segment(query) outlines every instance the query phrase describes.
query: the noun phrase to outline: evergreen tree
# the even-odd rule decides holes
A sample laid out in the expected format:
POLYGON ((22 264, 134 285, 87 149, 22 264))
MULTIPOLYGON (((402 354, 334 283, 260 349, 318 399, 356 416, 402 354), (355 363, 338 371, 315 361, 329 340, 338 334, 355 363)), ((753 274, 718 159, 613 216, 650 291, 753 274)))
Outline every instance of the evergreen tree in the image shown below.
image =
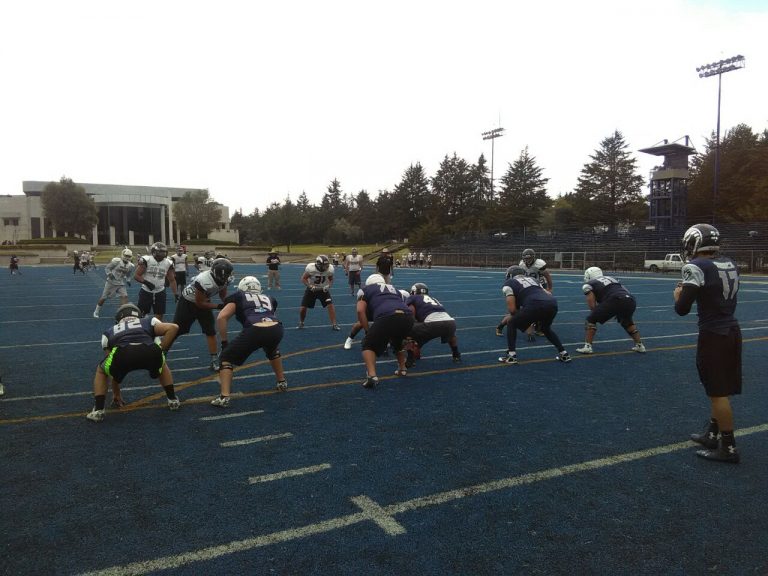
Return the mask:
POLYGON ((590 225, 606 225, 612 232, 616 231, 618 225, 623 222, 629 222, 633 214, 637 213, 637 206, 645 202, 641 191, 644 180, 637 172, 636 159, 631 156, 622 134, 617 129, 613 134, 602 141, 600 147, 590 157, 591 161, 582 168, 575 194, 574 208, 578 218, 590 225))
POLYGON ((503 229, 519 229, 525 227, 535 227, 540 222, 543 212, 553 203, 547 195, 546 186, 549 180, 543 176, 543 169, 537 165, 535 157, 530 156, 527 146, 522 150, 518 159, 513 163, 508 165, 508 169, 502 177, 498 209, 495 213, 502 219, 503 225, 496 226, 503 229))
POLYGON ((417 163, 409 166, 404 173, 400 182, 394 187, 391 213, 385 217, 397 219, 396 232, 393 237, 401 237, 408 236, 409 232, 414 229, 426 219, 429 210, 431 201, 429 186, 429 181, 421 164, 417 163))
POLYGON ((474 218, 473 203, 475 199, 476 188, 473 179, 472 168, 464 159, 460 158, 454 153, 452 157, 445 156, 432 180, 433 196, 437 210, 434 219, 437 224, 453 231, 458 232, 477 229, 477 222, 474 218))

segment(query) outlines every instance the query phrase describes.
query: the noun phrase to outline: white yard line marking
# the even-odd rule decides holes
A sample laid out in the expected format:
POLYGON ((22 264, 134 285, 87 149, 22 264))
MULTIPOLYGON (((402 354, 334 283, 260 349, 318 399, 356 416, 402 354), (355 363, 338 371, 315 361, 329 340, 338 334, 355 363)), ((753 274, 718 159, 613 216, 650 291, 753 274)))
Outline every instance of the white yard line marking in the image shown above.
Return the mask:
POLYGON ((199 418, 200 421, 213 421, 232 418, 247 416, 255 414, 260 414, 264 413, 264 410, 256 410, 254 411, 247 411, 243 412, 231 413, 221 415, 204 417, 199 418))
POLYGON ((251 484, 266 482, 292 477, 309 474, 320 472, 320 471, 330 469, 331 465, 327 463, 323 463, 318 465, 296 469, 288 470, 276 473, 259 476, 249 477, 247 481, 251 484))
MULTIPOLYGON (((294 528, 175 555, 110 567, 81 574, 81 576, 108 576, 137 575, 175 568, 232 554, 304 538, 341 529, 365 521, 373 521, 390 535, 402 534, 406 531, 392 516, 473 496, 522 486, 592 470, 596 470, 696 447, 693 442, 687 441, 582 462, 473 485, 458 489, 441 492, 382 507, 365 495, 352 498, 352 502, 362 508, 362 512, 343 516, 300 527, 294 528)), ((768 431, 768 423, 736 431, 739 437, 768 431)))
POLYGON ((293 437, 291 432, 278 434, 268 435, 247 439, 219 443, 221 447, 232 447, 248 445, 272 440, 293 437))

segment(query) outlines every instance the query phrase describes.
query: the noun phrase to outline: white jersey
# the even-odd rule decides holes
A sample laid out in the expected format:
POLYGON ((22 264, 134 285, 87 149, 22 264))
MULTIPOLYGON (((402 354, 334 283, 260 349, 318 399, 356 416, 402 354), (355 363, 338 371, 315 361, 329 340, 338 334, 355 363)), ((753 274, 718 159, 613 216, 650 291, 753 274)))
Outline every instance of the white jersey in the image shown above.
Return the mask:
POLYGON ((209 300, 214 295, 219 293, 224 288, 216 283, 211 272, 209 270, 199 273, 183 290, 182 297, 188 301, 194 303, 196 300, 196 291, 198 287, 204 292, 209 300))
POLYGON ((169 257, 174 263, 174 272, 186 272, 187 268, 187 254, 183 254, 179 255, 178 254, 174 254, 169 257))
POLYGON ((527 266, 524 260, 520 260, 519 266, 526 270, 526 275, 537 280, 540 284, 544 284, 546 282, 541 273, 546 269, 547 265, 545 261, 541 259, 535 259, 531 266, 527 266))
POLYGON ((334 275, 334 269, 333 265, 329 264, 328 269, 322 272, 317 270, 315 263, 313 262, 306 265, 305 272, 309 277, 308 282, 310 287, 317 287, 324 288, 329 286, 329 279, 332 279, 334 275))
POLYGON ((346 260, 345 260, 348 271, 356 272, 362 270, 363 260, 364 260, 363 256, 359 254, 355 256, 350 254, 346 256, 346 260))
POLYGON ((135 269, 135 265, 131 262, 126 263, 120 257, 114 257, 111 261, 105 268, 107 283, 117 286, 123 286, 133 277, 133 273, 135 269))
POLYGON ((197 256, 195 265, 199 272, 204 272, 210 270, 210 261, 203 256, 197 256))
POLYGON ((142 285, 142 290, 153 293, 158 293, 165 290, 165 283, 167 274, 173 263, 168 257, 158 262, 152 255, 145 255, 140 258, 139 263, 145 265, 144 279, 150 282, 155 286, 154 290, 150 290, 146 285, 142 285))

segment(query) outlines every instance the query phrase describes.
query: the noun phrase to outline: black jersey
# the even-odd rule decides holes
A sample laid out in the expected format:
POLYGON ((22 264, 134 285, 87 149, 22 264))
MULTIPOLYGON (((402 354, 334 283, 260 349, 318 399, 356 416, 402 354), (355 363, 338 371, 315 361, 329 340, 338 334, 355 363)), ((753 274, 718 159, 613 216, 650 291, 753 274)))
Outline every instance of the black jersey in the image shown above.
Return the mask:
POLYGON ((738 326, 738 322, 734 316, 737 303, 737 295, 739 288, 739 277, 737 268, 734 262, 725 256, 715 258, 696 258, 685 264, 682 270, 683 286, 692 286, 696 288, 696 299, 699 322, 699 328, 720 333, 727 333, 731 326, 738 326))
POLYGON ((273 297, 262 294, 257 295, 239 290, 225 298, 225 303, 234 303, 236 307, 236 311, 235 315, 237 319, 243 326, 261 323, 265 321, 270 322, 278 322, 275 314, 277 307, 277 302, 273 297))
POLYGON ((555 300, 553 296, 546 291, 540 284, 537 278, 526 276, 517 276, 506 280, 502 287, 502 291, 505 296, 515 296, 517 309, 526 306, 533 306, 540 302, 549 302, 555 300))
POLYGON ((594 294, 595 298, 598 303, 606 301, 613 297, 627 297, 631 295, 627 289, 621 285, 619 281, 612 277, 608 276, 600 276, 589 281, 583 285, 583 292, 587 296, 590 292, 594 294))
POLYGON ((121 348, 129 345, 138 344, 153 344, 155 336, 154 325, 160 322, 154 317, 137 318, 128 316, 104 332, 102 338, 102 348, 109 349, 116 347, 121 348))

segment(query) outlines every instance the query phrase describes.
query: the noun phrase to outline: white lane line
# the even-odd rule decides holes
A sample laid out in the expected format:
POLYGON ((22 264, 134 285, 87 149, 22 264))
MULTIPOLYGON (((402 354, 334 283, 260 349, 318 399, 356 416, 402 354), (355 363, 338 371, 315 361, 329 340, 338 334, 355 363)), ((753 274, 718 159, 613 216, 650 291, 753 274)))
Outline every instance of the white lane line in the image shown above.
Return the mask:
POLYGON ((288 433, 284 433, 264 436, 241 440, 224 442, 220 443, 220 447, 232 447, 248 445, 277 439, 288 438, 292 437, 294 435, 289 432, 288 433))
MULTIPOLYGON (((373 521, 380 526, 379 522, 398 514, 490 492, 508 489, 592 470, 597 470, 625 463, 670 453, 699 446, 687 441, 607 457, 497 480, 433 494, 382 507, 363 495, 351 499, 354 503, 367 511, 343 516, 312 524, 179 554, 110 567, 81 574, 81 576, 123 576, 145 574, 162 570, 167 570, 240 552, 300 539, 344 528, 365 521, 373 521)), ((768 423, 736 431, 739 437, 768 431, 768 423)))
POLYGON ((177 358, 173 356, 167 359, 170 361, 174 361, 175 362, 182 361, 186 360, 199 359, 199 356, 177 358))
POLYGON ((203 417, 199 418, 200 421, 213 421, 232 418, 247 416, 255 414, 260 414, 264 413, 264 410, 256 410, 254 411, 250 411, 231 413, 226 414, 222 415, 203 417))
POLYGON ((297 476, 315 473, 324 470, 330 469, 331 465, 327 463, 323 463, 318 465, 290 470, 286 470, 281 472, 259 476, 249 477, 248 480, 249 484, 262 483, 297 476))
POLYGON ((351 498, 352 502, 358 506, 367 516, 371 520, 384 530, 387 535, 394 536, 406 533, 406 529, 394 519, 394 517, 378 504, 366 495, 361 495, 351 498))

